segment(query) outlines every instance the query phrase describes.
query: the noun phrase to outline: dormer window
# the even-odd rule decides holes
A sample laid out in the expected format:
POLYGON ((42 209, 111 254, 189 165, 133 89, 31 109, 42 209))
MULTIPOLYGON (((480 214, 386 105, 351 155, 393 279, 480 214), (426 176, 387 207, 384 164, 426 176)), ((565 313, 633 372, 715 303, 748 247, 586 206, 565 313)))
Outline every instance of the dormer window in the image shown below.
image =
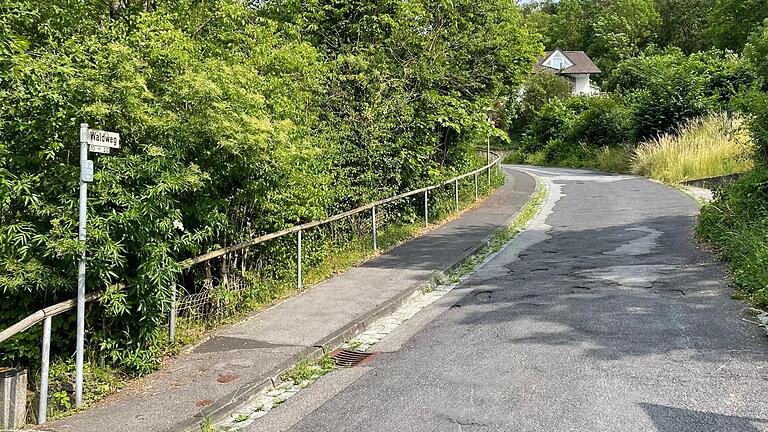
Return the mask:
POLYGON ((563 66, 564 60, 561 56, 557 55, 552 57, 552 64, 554 68, 559 69, 563 69, 563 66))
POLYGON ((558 50, 556 50, 547 60, 544 65, 553 69, 559 70, 563 70, 573 65, 569 60, 563 53, 558 50))

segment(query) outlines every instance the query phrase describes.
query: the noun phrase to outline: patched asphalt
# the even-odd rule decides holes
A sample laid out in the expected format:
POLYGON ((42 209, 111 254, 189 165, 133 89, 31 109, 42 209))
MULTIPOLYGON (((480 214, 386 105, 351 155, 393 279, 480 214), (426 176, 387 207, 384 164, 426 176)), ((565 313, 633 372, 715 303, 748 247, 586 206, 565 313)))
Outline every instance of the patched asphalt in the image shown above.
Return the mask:
POLYGON ((253 424, 248 430, 335 431, 658 431, 663 432, 768 431, 768 342, 764 332, 751 323, 746 304, 733 300, 725 271, 713 256, 697 245, 692 235, 698 208, 696 201, 673 189, 645 179, 575 170, 521 167, 549 182, 550 199, 533 226, 442 301, 430 306, 373 349, 384 350, 368 367, 335 371, 253 424))

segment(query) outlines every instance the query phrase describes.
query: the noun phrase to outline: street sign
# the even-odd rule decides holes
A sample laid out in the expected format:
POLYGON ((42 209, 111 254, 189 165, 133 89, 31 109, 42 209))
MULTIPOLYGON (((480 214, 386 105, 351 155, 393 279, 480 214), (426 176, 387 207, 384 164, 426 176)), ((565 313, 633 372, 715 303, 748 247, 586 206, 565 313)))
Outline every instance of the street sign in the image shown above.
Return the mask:
POLYGON ((81 181, 88 183, 93 181, 94 165, 92 160, 84 160, 81 165, 81 181))
POLYGON ((87 143, 92 146, 99 146, 113 148, 120 148, 120 138, 119 133, 105 131, 101 130, 93 129, 88 129, 88 139, 87 143))
POLYGON ((96 153, 109 154, 110 152, 110 147, 99 145, 90 144, 89 147, 89 151, 92 152, 96 153))

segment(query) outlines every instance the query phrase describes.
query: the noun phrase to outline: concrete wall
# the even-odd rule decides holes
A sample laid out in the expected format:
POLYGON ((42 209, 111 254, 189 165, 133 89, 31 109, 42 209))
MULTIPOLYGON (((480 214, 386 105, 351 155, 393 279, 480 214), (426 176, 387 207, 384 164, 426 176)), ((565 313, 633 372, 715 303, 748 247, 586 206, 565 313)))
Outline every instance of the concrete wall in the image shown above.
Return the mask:
POLYGON ((13 429, 21 428, 26 422, 26 404, 27 382, 27 374, 26 370, 22 370, 6 368, 0 368, 0 430, 13 429))

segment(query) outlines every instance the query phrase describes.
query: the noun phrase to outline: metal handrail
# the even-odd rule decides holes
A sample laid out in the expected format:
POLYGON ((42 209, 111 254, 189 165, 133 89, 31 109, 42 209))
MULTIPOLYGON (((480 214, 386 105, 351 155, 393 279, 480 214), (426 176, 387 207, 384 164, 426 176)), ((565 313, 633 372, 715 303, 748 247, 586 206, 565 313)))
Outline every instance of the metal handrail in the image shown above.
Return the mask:
MULTIPOLYGON (((52 317, 73 309, 77 306, 77 299, 71 299, 47 307, 37 311, 0 332, 0 343, 1 343, 14 336, 25 331, 40 322, 43 321, 43 337, 41 351, 41 358, 40 391, 37 422, 41 424, 46 421, 47 413, 48 389, 50 355, 51 325, 52 317)), ((99 297, 101 293, 97 292, 86 295, 85 302, 91 301, 99 297)))
MULTIPOLYGON (((424 197, 424 219, 425 227, 429 225, 429 213, 428 196, 430 191, 453 183, 455 191, 455 210, 459 211, 459 181, 470 176, 474 176, 474 190, 475 200, 478 200, 478 174, 487 170, 487 180, 490 187, 491 168, 501 162, 500 154, 488 150, 488 160, 492 154, 495 160, 488 162, 485 166, 461 175, 453 177, 437 184, 406 192, 367 204, 348 211, 337 214, 322 220, 309 222, 291 227, 206 253, 197 257, 188 259, 182 262, 182 269, 188 269, 193 266, 261 243, 295 233, 297 237, 296 252, 296 262, 297 266, 296 285, 298 289, 302 289, 302 234, 304 230, 319 226, 370 210, 372 214, 372 248, 377 251, 376 207, 392 202, 396 200, 423 193, 424 197)), ((174 284, 171 294, 171 302, 168 320, 169 326, 169 339, 172 343, 175 339, 177 308, 177 285, 174 284)))
POLYGON ((188 259, 182 262, 182 268, 187 269, 193 266, 230 253, 235 252, 256 245, 260 243, 304 230, 319 226, 372 209, 376 206, 380 206, 400 199, 430 191, 447 185, 489 169, 500 162, 500 156, 494 152, 490 152, 495 158, 492 162, 478 169, 449 179, 436 185, 424 187, 370 203, 342 213, 337 214, 323 220, 310 222, 298 225, 265 235, 233 245, 218 249, 196 257, 188 259))
MULTIPOLYGON (((182 262, 182 268, 187 269, 197 264, 270 240, 294 233, 298 233, 298 285, 301 289, 301 232, 305 230, 361 213, 368 210, 372 210, 373 216, 373 246, 376 250, 376 226, 375 217, 376 207, 411 196, 423 193, 425 198, 425 224, 429 225, 428 214, 428 195, 429 191, 454 183, 455 191, 456 209, 459 210, 458 181, 474 175, 475 199, 478 199, 477 174, 483 171, 488 170, 488 181, 490 185, 490 171, 493 166, 499 164, 501 160, 500 155, 494 152, 488 152, 496 158, 483 167, 449 179, 433 186, 429 186, 403 193, 367 204, 348 211, 337 214, 323 220, 310 222, 284 229, 233 245, 215 250, 194 258, 188 259, 182 262)), ((51 318, 55 316, 73 309, 77 307, 77 299, 71 299, 39 310, 0 332, 0 344, 14 336, 25 331, 38 323, 43 321, 43 338, 42 345, 40 393, 37 424, 46 422, 47 412, 49 363, 50 361, 51 318)), ((174 341, 176 310, 176 284, 172 292, 172 305, 169 320, 169 340, 174 341)), ((99 297, 102 293, 98 292, 86 296, 86 303, 99 297)))

